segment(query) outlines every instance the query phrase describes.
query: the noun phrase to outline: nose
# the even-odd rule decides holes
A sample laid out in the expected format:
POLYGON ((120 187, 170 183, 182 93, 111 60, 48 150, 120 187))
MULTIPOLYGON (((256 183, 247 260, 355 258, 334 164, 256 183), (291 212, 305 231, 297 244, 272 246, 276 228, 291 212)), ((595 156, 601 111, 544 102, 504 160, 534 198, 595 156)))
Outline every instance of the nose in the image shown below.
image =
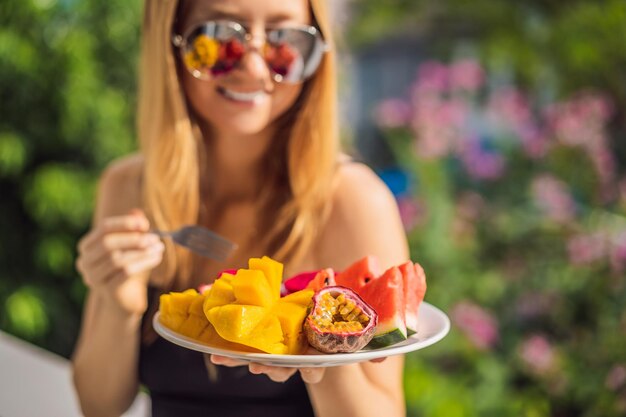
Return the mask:
POLYGON ((263 55, 264 45, 264 39, 256 36, 250 36, 248 40, 246 51, 242 57, 239 66, 240 70, 248 74, 253 78, 265 81, 269 79, 270 75, 269 69, 263 55))
POLYGON ((263 80, 269 77, 269 69, 262 55, 262 50, 254 49, 250 49, 245 52, 240 62, 240 69, 244 72, 257 79, 263 80))

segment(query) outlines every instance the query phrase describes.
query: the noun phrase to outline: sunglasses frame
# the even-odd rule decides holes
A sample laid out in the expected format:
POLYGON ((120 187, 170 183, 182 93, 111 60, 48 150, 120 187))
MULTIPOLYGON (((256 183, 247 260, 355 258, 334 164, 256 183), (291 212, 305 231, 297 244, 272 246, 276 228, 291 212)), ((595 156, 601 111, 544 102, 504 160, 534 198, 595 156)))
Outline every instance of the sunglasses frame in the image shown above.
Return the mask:
MULTIPOLYGON (((265 30, 264 46, 274 33, 286 30, 293 30, 308 34, 314 38, 316 44, 312 48, 321 48, 318 54, 317 62, 313 68, 303 70, 301 79, 294 81, 287 81, 284 76, 275 72, 271 67, 264 57, 263 58, 271 74, 272 78, 275 82, 296 84, 304 82, 317 71, 325 53, 329 51, 330 47, 324 39, 320 30, 313 26, 307 25, 292 25, 284 27, 270 28, 265 30)), ((241 24, 235 21, 229 20, 220 19, 201 22, 191 27, 182 34, 174 33, 171 38, 172 45, 178 49, 180 57, 184 62, 185 47, 188 45, 187 40, 192 34, 200 28, 210 24, 216 26, 219 24, 226 24, 237 33, 241 35, 246 54, 248 52, 250 43, 254 38, 252 34, 241 24)), ((189 68, 188 64, 183 64, 187 71, 196 78, 202 80, 208 80, 212 78, 195 69, 189 68)))

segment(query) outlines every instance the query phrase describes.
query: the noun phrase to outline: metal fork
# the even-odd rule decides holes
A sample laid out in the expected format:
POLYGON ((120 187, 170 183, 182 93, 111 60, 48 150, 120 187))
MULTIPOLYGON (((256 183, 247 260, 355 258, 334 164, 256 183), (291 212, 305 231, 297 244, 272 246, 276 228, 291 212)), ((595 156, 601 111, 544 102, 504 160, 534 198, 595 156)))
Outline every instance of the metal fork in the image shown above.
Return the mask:
POLYGON ((169 231, 151 230, 150 232, 155 234, 163 238, 171 238, 173 242, 190 250, 197 254, 207 258, 216 260, 223 261, 237 248, 236 244, 204 227, 196 225, 188 225, 174 231, 169 231))

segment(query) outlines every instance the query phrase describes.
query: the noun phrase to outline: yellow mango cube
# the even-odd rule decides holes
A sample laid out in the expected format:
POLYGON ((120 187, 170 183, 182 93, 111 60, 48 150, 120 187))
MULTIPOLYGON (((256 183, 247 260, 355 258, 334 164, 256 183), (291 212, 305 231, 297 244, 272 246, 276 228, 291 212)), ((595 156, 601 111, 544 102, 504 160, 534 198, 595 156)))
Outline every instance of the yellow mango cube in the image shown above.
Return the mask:
POLYGON ((265 277, 270 285, 273 294, 277 294, 277 298, 280 294, 280 290, 282 282, 283 270, 283 264, 272 259, 266 256, 259 258, 250 258, 248 263, 250 270, 258 270, 263 272, 265 277))
POLYGON ((188 337, 193 338, 198 338, 205 329, 209 323, 207 319, 203 316, 189 315, 185 321, 182 324, 178 330, 178 332, 188 337))
POLYGON ((266 307, 270 307, 278 299, 279 294, 273 292, 263 272, 256 270, 248 270, 240 269, 232 282, 233 291, 237 304, 257 306, 266 307))

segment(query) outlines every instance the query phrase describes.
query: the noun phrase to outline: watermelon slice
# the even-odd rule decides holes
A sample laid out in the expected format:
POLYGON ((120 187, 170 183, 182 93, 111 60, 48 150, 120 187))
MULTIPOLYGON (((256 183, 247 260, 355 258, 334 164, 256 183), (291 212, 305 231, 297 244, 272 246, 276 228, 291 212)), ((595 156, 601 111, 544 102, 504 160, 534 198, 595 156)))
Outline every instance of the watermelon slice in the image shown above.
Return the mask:
POLYGON ((398 267, 403 276, 404 290, 405 317, 407 330, 407 334, 411 335, 417 332, 418 309, 424 297, 426 289, 425 275, 423 270, 419 264, 413 264, 410 260, 398 267))
POLYGON ((424 270, 418 262, 414 264, 418 284, 417 287, 417 304, 415 307, 415 311, 417 311, 421 303, 424 299, 427 288, 426 276, 424 270))
POLYGON ((334 269, 330 268, 325 269, 321 270, 315 275, 314 279, 310 281, 306 287, 307 289, 311 289, 316 291, 326 286, 332 286, 336 285, 334 269))
MULTIPOLYGON (((382 276, 372 279, 360 288, 351 287, 378 313, 378 325, 374 337, 366 347, 377 348, 388 346, 394 344, 407 338, 407 331, 405 322, 404 286, 402 273, 398 267, 392 267, 385 272, 382 276)), ((336 277, 337 285, 349 286, 349 284, 343 281, 346 277, 345 272, 336 277)), ((348 276, 348 282, 359 283, 353 279, 356 275, 348 276)))
POLYGON ((381 275, 381 270, 377 258, 371 255, 365 257, 354 263, 336 276, 337 285, 342 285, 352 289, 357 290, 365 285, 371 280, 375 279, 381 275))

